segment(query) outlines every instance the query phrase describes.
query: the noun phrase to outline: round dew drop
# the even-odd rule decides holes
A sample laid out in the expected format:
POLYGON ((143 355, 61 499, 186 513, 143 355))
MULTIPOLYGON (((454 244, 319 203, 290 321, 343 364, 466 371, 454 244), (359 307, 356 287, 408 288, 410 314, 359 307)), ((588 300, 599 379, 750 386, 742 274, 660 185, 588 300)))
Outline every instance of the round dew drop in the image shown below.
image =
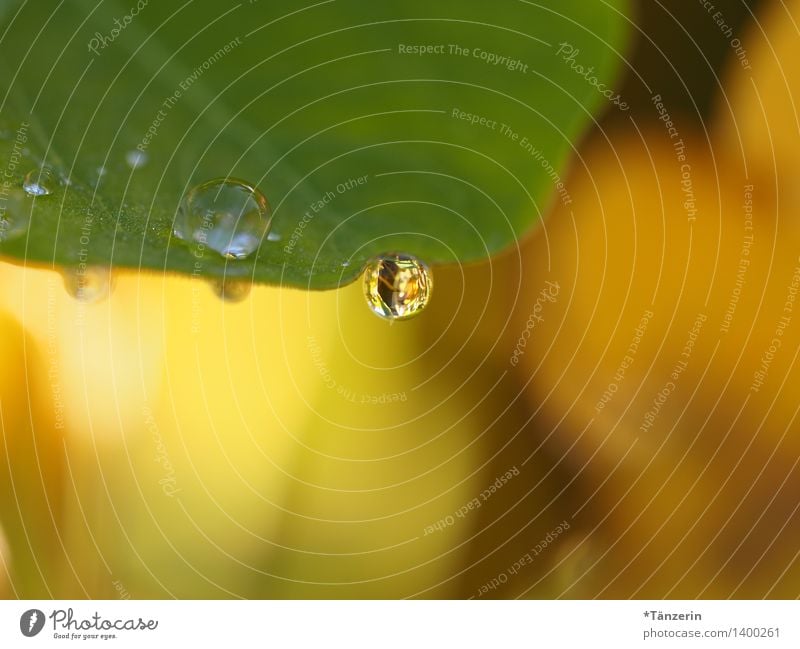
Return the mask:
POLYGON ((126 153, 125 159, 128 166, 133 170, 135 170, 144 167, 147 163, 149 159, 148 155, 144 151, 133 150, 126 153))
POLYGON ((31 196, 43 196, 52 194, 57 185, 57 181, 51 169, 45 166, 32 170, 25 176, 23 183, 23 188, 26 193, 31 196))
POLYGON ((255 187, 244 181, 228 178, 222 178, 205 182, 193 188, 183 197, 176 216, 174 233, 180 240, 197 245, 196 255, 200 255, 206 247, 229 259, 244 259, 256 251, 268 233, 271 222, 271 209, 264 195, 255 187))
POLYGON ((420 313, 429 302, 433 286, 432 273, 424 263, 412 256, 402 254, 382 255, 371 261, 367 266, 364 277, 364 289, 368 304, 374 313, 383 318, 391 320, 407 319, 420 313))

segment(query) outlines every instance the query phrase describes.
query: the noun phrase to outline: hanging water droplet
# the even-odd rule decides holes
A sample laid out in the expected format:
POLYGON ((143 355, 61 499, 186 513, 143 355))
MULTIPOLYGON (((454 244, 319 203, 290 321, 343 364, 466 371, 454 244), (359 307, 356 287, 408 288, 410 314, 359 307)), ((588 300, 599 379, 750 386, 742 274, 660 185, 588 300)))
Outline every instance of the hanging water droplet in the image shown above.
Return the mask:
POLYGON ((105 267, 95 266, 74 268, 63 273, 63 280, 66 291, 75 299, 86 304, 92 304, 100 302, 106 299, 113 289, 114 279, 109 269, 105 267))
POLYGON ((23 188, 26 193, 31 196, 42 196, 52 194, 57 185, 57 181, 51 169, 45 165, 41 167, 30 171, 25 177, 23 183, 23 188))
POLYGON ((384 318, 392 320, 407 319, 419 313, 429 301, 433 286, 431 271, 423 262, 409 255, 394 254, 379 257, 369 263, 364 276, 364 287, 368 303, 373 312, 384 318))
POLYGON ((0 243, 16 238, 26 233, 30 224, 31 212, 33 204, 26 196, 22 190, 17 188, 9 191, 7 196, 0 198, 0 243))
POLYGON ((271 222, 271 209, 264 195, 256 188, 241 180, 222 178, 205 182, 191 189, 182 200, 175 219, 174 234, 180 239, 198 244, 198 254, 205 245, 225 257, 233 259, 244 259, 256 250, 267 233, 271 222))
POLYGON ((226 302, 233 303, 243 302, 251 293, 252 284, 249 280, 243 279, 234 279, 226 277, 221 279, 214 280, 212 283, 212 288, 215 294, 226 302))
POLYGON ((130 150, 126 155, 126 162, 130 168, 134 170, 142 167, 147 164, 149 158, 146 153, 138 150, 130 150))

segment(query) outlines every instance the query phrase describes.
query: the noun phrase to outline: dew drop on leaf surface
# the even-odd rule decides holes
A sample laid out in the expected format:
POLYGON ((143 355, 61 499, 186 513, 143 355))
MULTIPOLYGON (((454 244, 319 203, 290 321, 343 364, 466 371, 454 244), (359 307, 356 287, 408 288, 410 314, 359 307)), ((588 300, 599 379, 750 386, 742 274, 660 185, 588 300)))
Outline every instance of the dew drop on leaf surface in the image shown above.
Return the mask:
POLYGON ((191 189, 183 198, 179 207, 174 226, 174 235, 186 243, 205 246, 230 259, 244 259, 256 251, 267 234, 271 223, 271 210, 265 196, 256 188, 245 181, 225 178, 207 181, 191 189))
POLYGON ((57 185, 57 181, 51 170, 44 165, 43 167, 32 170, 25 176, 23 183, 23 188, 26 193, 31 196, 43 196, 52 194, 57 185))

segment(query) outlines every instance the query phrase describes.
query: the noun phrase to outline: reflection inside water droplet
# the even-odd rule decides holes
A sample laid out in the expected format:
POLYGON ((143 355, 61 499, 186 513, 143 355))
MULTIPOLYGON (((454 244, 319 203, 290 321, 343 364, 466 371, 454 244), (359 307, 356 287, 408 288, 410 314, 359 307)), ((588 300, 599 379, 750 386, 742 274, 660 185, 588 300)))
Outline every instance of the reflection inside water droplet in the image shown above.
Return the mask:
POLYGON ((174 228, 174 235, 187 242, 192 242, 197 245, 199 254, 206 246, 227 258, 242 259, 256 251, 269 230, 271 219, 271 210, 265 197, 258 189, 241 180, 221 178, 205 182, 193 188, 184 196, 177 213, 174 228))
POLYGON ((65 289, 75 299, 86 304, 92 304, 100 302, 106 299, 113 289, 114 280, 109 268, 97 266, 90 266, 85 268, 81 267, 64 271, 63 278, 65 289))
POLYGON ((55 189, 57 185, 57 181, 51 169, 45 165, 41 167, 30 171, 25 177, 23 183, 23 188, 26 193, 31 196, 43 196, 51 194, 55 189))
POLYGON ((364 277, 364 288, 368 303, 373 312, 384 318, 392 320, 407 319, 419 313, 428 304, 433 286, 431 270, 414 256, 399 254, 381 256, 368 264, 364 277))
POLYGON ((30 223, 31 213, 33 206, 33 202, 27 198, 24 192, 18 188, 9 191, 4 200, 0 200, 0 243, 17 238, 27 232, 30 223))
POLYGON ((235 279, 225 278, 213 280, 212 284, 212 288, 215 294, 226 302, 231 303, 236 303, 244 301, 251 293, 252 284, 250 280, 244 279, 235 279))

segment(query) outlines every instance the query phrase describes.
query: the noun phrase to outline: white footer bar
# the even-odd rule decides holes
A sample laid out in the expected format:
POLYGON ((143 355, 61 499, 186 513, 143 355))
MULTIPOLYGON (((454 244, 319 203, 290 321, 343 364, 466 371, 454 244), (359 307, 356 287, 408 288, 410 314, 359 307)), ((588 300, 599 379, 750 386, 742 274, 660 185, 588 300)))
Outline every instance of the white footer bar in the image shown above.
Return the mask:
POLYGON ((598 647, 683 646, 800 647, 800 603, 794 601, 327 601, 112 601, 0 601, 0 647, 93 646, 158 648, 163 647, 205 646, 252 647, 398 648, 453 647, 457 648, 572 646, 598 647))

